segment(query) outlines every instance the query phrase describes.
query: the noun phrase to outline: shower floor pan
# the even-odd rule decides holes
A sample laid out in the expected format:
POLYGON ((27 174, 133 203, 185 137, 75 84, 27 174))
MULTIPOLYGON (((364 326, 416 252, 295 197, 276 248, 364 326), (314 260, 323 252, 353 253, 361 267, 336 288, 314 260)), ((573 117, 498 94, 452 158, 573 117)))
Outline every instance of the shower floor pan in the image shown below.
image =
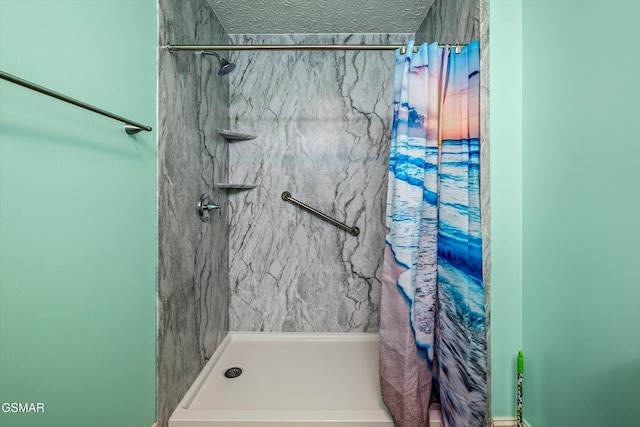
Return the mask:
POLYGON ((321 427, 393 427, 393 423, 381 399, 378 375, 378 335, 371 333, 262 333, 230 332, 199 375, 169 420, 169 427, 321 427))

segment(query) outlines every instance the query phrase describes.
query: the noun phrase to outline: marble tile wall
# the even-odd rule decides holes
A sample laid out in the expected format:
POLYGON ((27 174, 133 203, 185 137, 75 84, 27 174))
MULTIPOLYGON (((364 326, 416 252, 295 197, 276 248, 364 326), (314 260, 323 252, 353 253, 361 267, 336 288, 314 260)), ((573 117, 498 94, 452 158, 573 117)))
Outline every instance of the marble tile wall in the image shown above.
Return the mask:
MULTIPOLYGON (((487 343, 491 343, 491 232, 490 228, 491 220, 490 197, 490 141, 491 137, 489 124, 490 120, 489 98, 490 94, 490 88, 489 84, 490 70, 489 56, 490 52, 489 23, 489 0, 477 0, 476 12, 479 31, 477 36, 473 35, 474 39, 479 39, 481 48, 480 55, 481 83, 480 100, 481 132, 480 151, 480 165, 481 175, 480 179, 481 213, 481 227, 483 242, 483 279, 485 287, 485 307, 487 319, 487 343)), ((487 349, 487 387, 488 391, 484 427, 491 427, 492 423, 491 408, 491 345, 487 349)))
MULTIPOLYGON (((258 135, 255 140, 231 143, 229 155, 229 179, 235 183, 258 183, 258 188, 230 194, 230 282, 231 290, 230 329, 246 331, 377 331, 383 249, 388 153, 392 120, 394 51, 273 51, 235 52, 236 71, 230 75, 230 126, 235 130, 258 135), (360 228, 360 235, 355 237, 280 199, 283 191, 289 191, 293 197, 349 225, 360 228)), ((232 36, 234 44, 326 44, 339 43, 402 44, 414 35, 372 35, 232 36)))
MULTIPOLYGON (((160 427, 166 426, 170 415, 228 330, 229 293, 228 270, 228 226, 223 216, 214 215, 209 223, 202 223, 196 213, 196 203, 201 193, 208 192, 216 203, 226 206, 227 193, 216 189, 214 183, 227 178, 228 144, 214 129, 228 127, 228 78, 217 76, 218 62, 214 57, 188 52, 171 53, 161 48, 159 54, 158 97, 158 302, 157 359, 157 420, 160 427)), ((228 37, 205 0, 159 0, 159 46, 169 44, 228 44, 228 37)))
POLYGON ((463 44, 474 40, 478 40, 480 36, 480 5, 483 0, 435 0, 423 22, 416 34, 416 42, 420 44, 433 42, 455 44, 463 44))

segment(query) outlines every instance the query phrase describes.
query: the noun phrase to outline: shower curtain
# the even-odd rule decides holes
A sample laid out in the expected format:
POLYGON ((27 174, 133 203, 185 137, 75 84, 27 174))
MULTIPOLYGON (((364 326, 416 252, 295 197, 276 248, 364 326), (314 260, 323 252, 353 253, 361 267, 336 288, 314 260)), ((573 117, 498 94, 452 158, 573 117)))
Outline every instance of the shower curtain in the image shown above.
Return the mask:
POLYGON ((428 425, 428 406, 433 401, 440 401, 445 427, 482 426, 486 404, 486 322, 482 273, 482 246, 479 198, 479 42, 474 42, 462 48, 460 54, 435 44, 423 45, 415 53, 411 41, 403 54, 398 50, 396 61, 393 132, 390 152, 386 223, 387 231, 384 260, 380 328, 380 380, 383 399, 393 418, 396 427, 423 427, 428 425))

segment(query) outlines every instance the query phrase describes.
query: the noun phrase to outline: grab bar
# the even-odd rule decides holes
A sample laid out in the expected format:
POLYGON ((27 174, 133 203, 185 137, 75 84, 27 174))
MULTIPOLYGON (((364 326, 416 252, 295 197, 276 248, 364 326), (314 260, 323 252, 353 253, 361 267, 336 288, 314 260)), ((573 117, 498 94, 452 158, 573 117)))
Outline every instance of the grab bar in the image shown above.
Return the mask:
POLYGON ((281 194, 282 200, 287 201, 330 223, 354 236, 359 236, 359 228, 354 226, 355 227, 350 227, 345 224, 338 221, 307 205, 291 197, 291 192, 286 191, 281 194))
POLYGON ((85 103, 46 88, 35 84, 12 75, 2 71, 0 71, 0 78, 43 94, 74 105, 124 123, 126 133, 131 135, 140 132, 141 130, 152 131, 151 127, 127 119, 109 112, 85 103))

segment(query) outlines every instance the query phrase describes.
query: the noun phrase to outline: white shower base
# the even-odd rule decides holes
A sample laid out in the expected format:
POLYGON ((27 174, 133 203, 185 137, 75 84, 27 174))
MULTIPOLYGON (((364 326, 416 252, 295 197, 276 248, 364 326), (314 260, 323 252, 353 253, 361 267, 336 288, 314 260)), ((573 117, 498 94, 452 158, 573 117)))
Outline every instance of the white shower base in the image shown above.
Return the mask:
MULTIPOLYGON (((370 333, 264 333, 230 332, 199 375, 169 420, 169 427, 330 427, 393 427, 393 423, 381 399, 378 375, 378 335, 370 333), (235 378, 226 378, 223 373, 230 367, 241 367, 244 373, 235 378)), ((429 425, 440 426, 439 421, 435 418, 429 425)))

